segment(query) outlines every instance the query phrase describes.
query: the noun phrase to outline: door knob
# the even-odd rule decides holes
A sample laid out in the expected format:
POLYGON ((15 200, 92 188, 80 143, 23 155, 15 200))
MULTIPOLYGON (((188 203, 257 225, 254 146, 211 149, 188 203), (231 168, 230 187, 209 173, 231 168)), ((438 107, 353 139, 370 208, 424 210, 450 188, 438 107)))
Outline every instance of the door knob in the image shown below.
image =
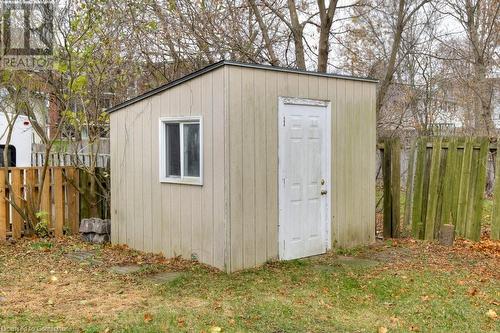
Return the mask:
POLYGON ((321 193, 321 195, 326 195, 327 194, 327 190, 323 190, 319 193, 321 193))

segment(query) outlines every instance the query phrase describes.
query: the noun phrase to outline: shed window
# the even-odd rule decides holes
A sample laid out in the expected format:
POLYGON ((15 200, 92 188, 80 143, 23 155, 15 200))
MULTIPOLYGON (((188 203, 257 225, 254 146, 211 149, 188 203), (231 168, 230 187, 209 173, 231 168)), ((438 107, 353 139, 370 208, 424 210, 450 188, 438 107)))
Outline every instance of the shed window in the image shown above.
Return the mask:
POLYGON ((182 183, 200 185, 202 184, 202 152, 201 129, 201 117, 184 117, 182 118, 161 118, 160 121, 160 181, 165 182, 182 183))

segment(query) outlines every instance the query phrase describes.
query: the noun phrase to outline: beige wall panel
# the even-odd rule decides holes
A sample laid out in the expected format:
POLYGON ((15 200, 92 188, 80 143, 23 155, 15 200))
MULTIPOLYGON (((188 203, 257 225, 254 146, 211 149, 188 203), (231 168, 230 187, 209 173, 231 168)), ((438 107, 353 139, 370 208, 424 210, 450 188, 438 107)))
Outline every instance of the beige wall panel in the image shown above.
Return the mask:
POLYGON ((332 246, 353 246, 373 242, 374 200, 374 167, 375 121, 373 108, 369 106, 373 103, 371 92, 375 88, 374 84, 351 80, 318 77, 294 73, 275 72, 258 69, 233 67, 229 66, 228 71, 229 81, 228 92, 230 120, 229 124, 231 153, 230 157, 231 173, 230 182, 231 264, 230 271, 254 266, 254 262, 250 259, 255 252, 257 266, 264 261, 262 255, 264 251, 261 239, 266 234, 266 258, 270 259, 278 256, 278 133, 277 106, 279 96, 288 96, 327 100, 331 100, 332 160, 332 193, 331 197, 332 233, 332 246), (244 158, 254 156, 256 162, 248 164, 244 158), (263 197, 267 202, 264 214, 261 209, 263 197), (265 158, 261 158, 263 149, 261 140, 265 140, 265 158), (260 112, 265 108, 265 115, 261 117, 260 112), (265 214, 266 224, 260 221, 265 214), (255 243, 255 251, 248 247, 255 243), (248 86, 253 79, 254 88, 248 86), (259 164, 265 160, 266 168, 259 164), (245 244, 243 250, 237 245, 245 244), (370 88, 365 95, 365 86, 370 88), (266 96, 261 99, 252 96, 266 96), (253 137, 253 152, 251 141, 253 137), (254 235, 249 235, 254 230, 254 235))
POLYGON ((228 269, 232 271, 238 270, 243 268, 243 188, 243 176, 242 172, 243 162, 243 152, 242 123, 243 119, 242 108, 242 81, 242 68, 229 68, 228 87, 227 85, 228 93, 229 134, 228 141, 229 139, 229 176, 230 210, 229 214, 230 232, 230 261, 228 269))
MULTIPOLYGON (((165 217, 170 223, 169 237, 170 237, 172 246, 170 250, 171 251, 171 255, 176 256, 182 255, 182 240, 183 238, 181 226, 181 219, 183 214, 181 211, 182 207, 181 202, 181 189, 185 185, 171 184, 161 184, 162 187, 166 189, 170 189, 170 205, 169 216, 165 217)), ((180 99, 181 99, 179 87, 175 87, 166 92, 166 96, 163 96, 169 104, 169 111, 168 116, 173 117, 177 115, 182 117, 183 113, 180 109, 180 99)), ((185 223, 191 223, 191 221, 185 221, 185 223)))
POLYGON ((112 114, 112 117, 117 118, 118 127, 117 132, 117 143, 115 146, 116 151, 111 151, 111 159, 117 160, 117 167, 118 171, 111 170, 111 173, 115 173, 118 178, 118 190, 119 200, 115 201, 116 219, 112 220, 112 224, 116 224, 119 225, 119 230, 118 243, 125 244, 127 243, 127 238, 126 234, 127 226, 127 207, 126 209, 127 199, 126 195, 127 191, 127 182, 126 155, 129 138, 129 134, 126 129, 127 112, 125 110, 120 116, 118 113, 112 114))
MULTIPOLYGON (((273 259, 278 257, 278 225, 276 221, 278 220, 278 181, 277 177, 278 163, 278 109, 278 102, 276 98, 278 94, 278 86, 279 78, 275 73, 268 71, 264 72, 266 83, 265 101, 266 139, 266 159, 267 163, 266 174, 266 194, 267 198, 266 213, 267 253, 267 259, 273 259)), ((285 88, 281 88, 280 91, 285 91, 285 88)))
POLYGON ((336 107, 335 118, 336 123, 334 127, 335 129, 332 133, 332 142, 335 147, 334 153, 332 156, 332 162, 337 168, 334 179, 332 179, 332 188, 336 193, 337 197, 337 201, 333 203, 333 207, 337 207, 337 235, 335 239, 338 243, 335 245, 340 245, 346 234, 347 220, 346 210, 349 198, 347 194, 347 180, 344 176, 344 170, 349 167, 346 153, 346 149, 348 134, 347 123, 348 115, 346 103, 346 80, 338 80, 336 86, 337 99, 335 103, 336 107))
POLYGON ((126 242, 130 247, 135 247, 134 231, 134 201, 138 199, 134 191, 134 149, 134 138, 136 134, 134 131, 134 121, 135 115, 139 109, 140 105, 139 103, 132 106, 131 112, 126 112, 126 121, 125 126, 127 134, 127 140, 125 150, 126 150, 124 163, 126 170, 126 187, 127 191, 126 200, 126 242))
MULTIPOLYGON (((141 127, 142 133, 142 172, 142 180, 147 179, 153 180, 155 176, 152 172, 152 157, 153 153, 151 145, 151 130, 147 131, 143 130, 150 127, 153 108, 153 103, 154 99, 145 100, 147 107, 146 112, 143 113, 142 118, 142 123, 141 127)), ((153 240, 153 234, 152 211, 153 207, 152 196, 152 181, 143 181, 142 194, 143 228, 143 247, 145 251, 152 252, 154 243, 153 240)))
POLYGON ((266 211, 268 199, 267 182, 267 171, 268 165, 266 144, 267 146, 267 130, 266 117, 268 113, 266 103, 266 91, 267 87, 266 80, 266 73, 263 71, 255 71, 254 81, 255 111, 255 144, 254 148, 255 154, 254 166, 255 170, 255 190, 254 194, 255 202, 255 260, 257 266, 267 261, 267 213, 266 211))
MULTIPOLYGON (((304 96, 304 94, 301 95, 299 89, 299 77, 300 75, 296 73, 286 73, 287 87, 287 96, 294 97, 304 97, 304 99, 307 95, 307 92, 304 96)), ((281 73, 277 74, 281 77, 282 77, 281 73)), ((282 78, 285 79, 285 77, 282 78)))
POLYGON ((224 190, 224 110, 223 67, 111 114, 113 127, 112 132, 112 183, 117 184, 113 190, 113 209, 117 211, 113 215, 113 230, 117 230, 116 242, 126 244, 139 250, 161 252, 167 256, 182 255, 188 259, 195 252, 201 261, 223 269, 225 221, 224 190), (210 138, 204 143, 204 186, 197 186, 159 183, 159 118, 163 116, 177 117, 187 115, 203 115, 203 130, 210 138), (215 248, 220 256, 216 261, 213 254, 215 248), (219 170, 215 171, 214 162, 219 170), (219 193, 215 195, 215 187, 219 193))
POLYGON ((321 78, 320 89, 322 92, 321 96, 326 96, 325 99, 330 101, 331 105, 331 133, 332 137, 331 152, 332 159, 331 164, 332 169, 330 183, 331 181, 330 211, 332 216, 331 237, 332 246, 335 246, 338 240, 340 207, 339 204, 340 191, 336 190, 339 188, 339 165, 342 160, 335 157, 338 156, 339 149, 338 122, 338 115, 339 111, 337 103, 338 103, 337 92, 337 84, 341 80, 321 78))
MULTIPOLYGON (((116 223, 111 225, 112 230, 111 235, 111 242, 115 244, 119 243, 119 235, 118 210, 119 206, 118 205, 119 200, 118 195, 118 182, 120 177, 119 174, 119 170, 117 166, 118 162, 118 158, 114 159, 111 159, 111 169, 116 172, 110 174, 111 180, 111 213, 111 217, 116 223)), ((118 117, 110 116, 110 151, 115 152, 117 151, 117 134, 119 130, 118 123, 118 117)))
POLYGON ((254 71, 246 72, 242 79, 242 104, 241 108, 242 112, 242 175, 243 215, 243 263, 244 267, 254 267, 256 263, 255 259, 256 255, 255 198, 255 108, 255 96, 254 91, 255 87, 254 78, 254 71))
MULTIPOLYGON (((180 254, 178 249, 180 246, 175 247, 178 243, 173 240, 174 223, 178 220, 174 219, 180 214, 178 205, 174 206, 176 202, 172 195, 174 186, 159 183, 159 169, 156 179, 153 179, 154 185, 161 193, 161 197, 160 217, 158 221, 161 226, 161 236, 160 241, 162 252, 168 257, 174 256, 180 254), (178 251, 174 253, 174 247, 178 251), (177 208, 174 213, 173 207, 177 208)), ((152 98, 159 100, 160 105, 159 116, 156 120, 157 131, 159 131, 159 117, 167 117, 171 116, 171 109, 173 104, 174 92, 171 90, 152 98)), ((154 145, 159 159, 159 132, 157 133, 158 142, 154 145)), ((176 240, 178 240, 181 235, 177 234, 176 240)))
MULTIPOLYGON (((200 231, 198 235, 199 239, 199 256, 201 261, 206 262, 213 262, 214 225, 214 186, 213 181, 214 177, 213 160, 214 162, 213 115, 213 75, 202 76, 200 81, 201 87, 201 104, 197 106, 203 112, 203 141, 204 161, 205 163, 203 167, 204 181, 202 192, 199 193, 201 202, 201 216, 198 217, 199 221, 198 227, 200 231)), ((195 237, 192 242, 195 243, 195 237)))
POLYGON ((212 152, 213 156, 213 199, 213 242, 212 246, 213 250, 213 266, 223 269, 226 263, 225 260, 226 255, 225 250, 226 243, 230 240, 226 238, 227 215, 226 210, 227 206, 226 197, 226 181, 228 181, 228 174, 229 170, 226 167, 226 147, 227 143, 225 139, 227 128, 225 119, 227 112, 225 105, 227 95, 225 91, 226 68, 212 72, 212 86, 213 124, 212 128, 213 138, 212 152))
POLYGON ((163 231, 164 227, 162 221, 162 215, 163 205, 170 202, 166 198, 163 200, 161 188, 158 181, 159 177, 159 151, 158 147, 159 141, 159 119, 163 108, 162 99, 156 97, 152 99, 151 115, 149 118, 149 123, 150 133, 149 142, 151 153, 151 180, 150 184, 151 192, 151 199, 152 203, 151 208, 152 251, 156 253, 163 252, 168 247, 170 247, 168 240, 164 240, 163 235, 163 231))

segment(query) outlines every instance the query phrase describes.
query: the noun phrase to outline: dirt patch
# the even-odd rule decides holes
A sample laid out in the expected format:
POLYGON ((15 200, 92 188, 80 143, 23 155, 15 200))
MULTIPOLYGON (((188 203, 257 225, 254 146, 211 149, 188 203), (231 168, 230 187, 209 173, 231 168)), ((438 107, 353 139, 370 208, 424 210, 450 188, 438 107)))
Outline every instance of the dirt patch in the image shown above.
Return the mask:
MULTIPOLYGON (((154 272, 187 270, 192 267, 194 263, 178 259, 167 260, 162 256, 137 252, 122 246, 103 246, 89 245, 71 237, 62 239, 45 241, 35 240, 23 240, 13 244, 5 243, 0 246, 0 314, 4 316, 18 316, 26 313, 56 318, 64 318, 65 325, 85 321, 95 320, 101 317, 111 318, 119 313, 128 309, 142 308, 156 300, 150 283, 143 281, 139 274, 120 275, 109 272, 110 266, 138 265, 153 268, 154 272)), ((147 270, 141 274, 148 274, 147 270)))

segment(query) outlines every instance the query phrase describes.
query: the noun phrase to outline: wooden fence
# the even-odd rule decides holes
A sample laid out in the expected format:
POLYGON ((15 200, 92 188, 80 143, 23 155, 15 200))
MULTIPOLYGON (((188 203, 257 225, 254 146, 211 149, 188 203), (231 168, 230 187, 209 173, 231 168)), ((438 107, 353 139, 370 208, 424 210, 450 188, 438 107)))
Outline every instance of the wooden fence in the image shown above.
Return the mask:
POLYGON ((62 236, 64 232, 77 233, 79 225, 79 192, 72 184, 79 184, 79 171, 73 167, 51 167, 47 169, 47 173, 42 187, 41 182, 42 168, 34 167, 27 168, 8 168, 8 174, 6 178, 5 169, 0 169, 0 240, 5 240, 8 235, 15 239, 20 238, 27 229, 22 214, 9 202, 14 202, 25 214, 29 214, 28 205, 32 205, 32 199, 42 191, 41 200, 41 211, 46 212, 49 223, 49 228, 57 237, 62 236), (5 178, 9 180, 10 188, 6 185, 5 178))
MULTIPOLYGON (((440 138, 420 137, 411 148, 406 187, 404 214, 404 226, 411 226, 412 235, 416 238, 430 240, 437 238, 439 230, 443 224, 454 224, 456 235, 473 240, 479 240, 481 235, 481 222, 486 179, 486 166, 489 152, 496 154, 498 148, 497 143, 491 144, 488 138, 440 138)), ((379 147, 383 152, 384 194, 384 237, 396 237, 401 229, 399 213, 400 209, 400 172, 399 159, 401 148, 398 139, 386 139, 379 147)), ((494 206, 491 229, 491 238, 499 240, 500 222, 500 158, 496 158, 496 177, 494 192, 494 206)))
MULTIPOLYGON (((85 166, 89 167, 91 164, 91 159, 95 159, 94 163, 97 168, 104 168, 109 170, 110 166, 110 154, 99 154, 95 155, 80 153, 81 154, 64 153, 54 152, 49 155, 48 164, 52 166, 85 166)), ((43 166, 45 162, 45 152, 33 152, 32 155, 31 162, 33 166, 43 166)))

